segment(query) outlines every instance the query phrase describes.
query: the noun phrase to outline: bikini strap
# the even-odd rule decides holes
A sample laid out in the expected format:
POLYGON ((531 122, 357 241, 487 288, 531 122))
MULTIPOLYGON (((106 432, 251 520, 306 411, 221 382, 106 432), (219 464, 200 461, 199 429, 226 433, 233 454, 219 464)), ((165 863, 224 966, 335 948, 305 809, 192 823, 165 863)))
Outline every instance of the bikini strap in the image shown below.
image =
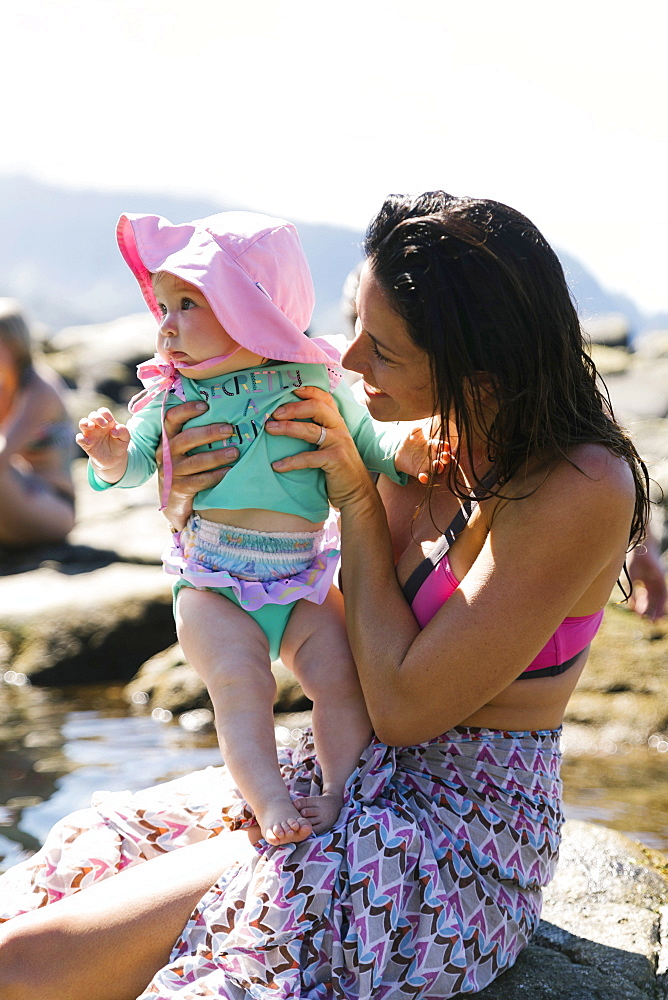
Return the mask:
POLYGON ((422 585, 447 553, 455 540, 468 523, 479 500, 497 480, 493 469, 481 480, 480 485, 473 490, 429 553, 412 573, 402 588, 407 601, 411 604, 422 585))

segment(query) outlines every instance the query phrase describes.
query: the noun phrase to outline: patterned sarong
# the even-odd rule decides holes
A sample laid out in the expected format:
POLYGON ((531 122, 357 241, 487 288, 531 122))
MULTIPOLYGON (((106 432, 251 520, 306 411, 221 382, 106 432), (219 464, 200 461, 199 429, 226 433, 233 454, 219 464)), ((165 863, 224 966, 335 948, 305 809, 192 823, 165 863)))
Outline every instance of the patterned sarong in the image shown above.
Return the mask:
MULTIPOLYGON (((416 748, 391 748, 373 741, 348 783, 343 811, 329 834, 273 849, 261 841, 252 862, 229 869, 201 900, 175 944, 170 961, 148 985, 140 1000, 179 1000, 208 996, 225 1000, 401 1000, 444 1000, 462 992, 477 992, 510 967, 538 924, 542 889, 554 874, 562 822, 558 731, 513 733, 459 728, 416 748)), ((252 822, 247 808, 223 767, 207 769, 139 793, 98 794, 91 809, 72 814, 54 827, 40 853, 0 877, 0 921, 59 898, 150 857, 252 822)), ((308 734, 297 748, 280 751, 284 777, 294 795, 316 795, 322 779, 308 734)))

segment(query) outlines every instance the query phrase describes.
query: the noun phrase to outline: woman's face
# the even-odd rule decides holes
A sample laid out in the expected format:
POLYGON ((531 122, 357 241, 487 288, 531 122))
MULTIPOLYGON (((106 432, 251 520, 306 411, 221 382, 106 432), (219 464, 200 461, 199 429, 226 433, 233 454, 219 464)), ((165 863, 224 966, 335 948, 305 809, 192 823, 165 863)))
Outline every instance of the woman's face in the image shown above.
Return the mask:
POLYGON ((0 340, 0 426, 4 422, 13 406, 19 386, 19 377, 15 357, 9 346, 0 340))
POLYGON ((363 387, 368 408, 373 418, 382 421, 407 421, 423 419, 434 415, 435 405, 428 355, 414 344, 409 334, 406 322, 391 306, 389 298, 374 276, 367 261, 361 271, 357 302, 356 338, 343 355, 342 364, 347 369, 359 372, 363 378, 363 387))

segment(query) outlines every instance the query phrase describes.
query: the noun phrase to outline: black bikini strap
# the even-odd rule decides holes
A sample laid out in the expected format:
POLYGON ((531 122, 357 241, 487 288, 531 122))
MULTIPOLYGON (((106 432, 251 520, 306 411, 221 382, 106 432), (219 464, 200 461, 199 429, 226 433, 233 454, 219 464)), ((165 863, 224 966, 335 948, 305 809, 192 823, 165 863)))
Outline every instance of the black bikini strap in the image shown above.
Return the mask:
POLYGON ((484 495, 495 482, 495 475, 493 470, 481 481, 480 485, 472 490, 470 495, 447 527, 426 558, 435 567, 444 556, 469 521, 480 497, 484 495))
POLYGON ((412 573, 402 588, 407 601, 411 604, 421 586, 447 553, 450 547, 469 521, 480 497, 495 483, 496 477, 493 469, 471 493, 429 553, 412 573))

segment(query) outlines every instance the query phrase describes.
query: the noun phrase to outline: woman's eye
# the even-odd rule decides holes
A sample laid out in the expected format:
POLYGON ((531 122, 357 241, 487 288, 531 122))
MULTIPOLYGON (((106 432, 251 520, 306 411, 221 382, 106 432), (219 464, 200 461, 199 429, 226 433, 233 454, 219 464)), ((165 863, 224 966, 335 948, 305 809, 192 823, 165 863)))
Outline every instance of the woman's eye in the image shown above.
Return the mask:
POLYGON ((380 360, 387 363, 389 362, 389 359, 379 351, 375 343, 372 342, 372 351, 375 356, 380 360))

